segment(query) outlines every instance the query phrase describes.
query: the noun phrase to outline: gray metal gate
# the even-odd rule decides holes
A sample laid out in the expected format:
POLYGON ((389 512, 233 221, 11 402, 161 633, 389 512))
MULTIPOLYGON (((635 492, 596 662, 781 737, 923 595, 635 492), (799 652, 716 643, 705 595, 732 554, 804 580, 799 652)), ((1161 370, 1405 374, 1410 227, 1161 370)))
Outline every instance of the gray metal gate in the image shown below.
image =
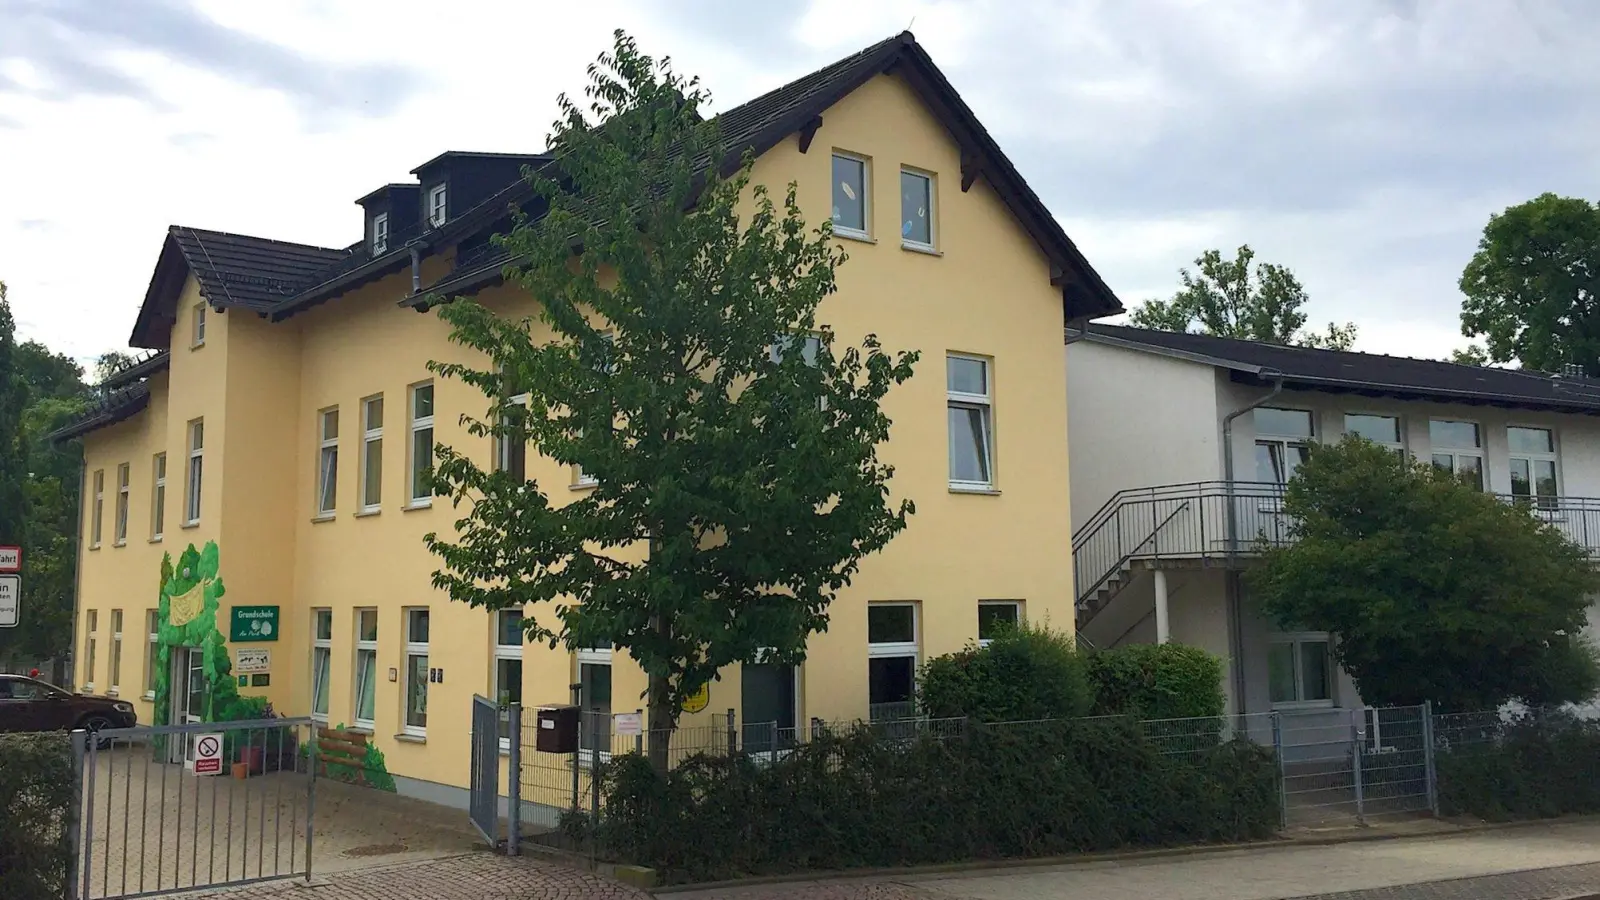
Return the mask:
POLYGON ((517 854, 520 830, 516 813, 520 804, 518 793, 519 781, 515 773, 520 769, 521 743, 513 737, 520 733, 521 709, 519 704, 500 706, 485 698, 474 695, 472 705, 469 789, 469 817, 474 826, 492 846, 498 847, 503 805, 508 823, 505 841, 506 853, 517 854), (503 752, 508 758, 509 795, 503 804, 499 789, 500 757, 503 752))
POLYGON ((1279 743, 1286 825, 1324 824, 1343 820, 1361 822, 1375 816, 1424 813, 1436 810, 1430 707, 1426 704, 1418 706, 1318 710, 1281 714, 1279 743))
POLYGON ((315 789, 312 719, 278 718, 251 721, 140 727, 73 733, 81 807, 71 832, 76 870, 69 886, 69 900, 125 900, 191 890, 298 877, 311 878, 315 789))

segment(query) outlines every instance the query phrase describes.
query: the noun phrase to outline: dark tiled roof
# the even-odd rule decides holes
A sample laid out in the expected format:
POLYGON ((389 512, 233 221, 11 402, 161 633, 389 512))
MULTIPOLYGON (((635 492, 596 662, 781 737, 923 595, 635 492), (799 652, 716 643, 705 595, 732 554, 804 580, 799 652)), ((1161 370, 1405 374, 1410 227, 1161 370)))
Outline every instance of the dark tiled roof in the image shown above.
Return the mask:
POLYGON ((149 377, 168 368, 170 363, 170 351, 163 350, 148 353, 109 375, 97 386, 103 390, 111 390, 128 385, 149 377))
POLYGON ((91 431, 123 421, 144 410, 149 405, 150 393, 148 382, 141 381, 104 395, 64 425, 47 435, 47 439, 56 443, 64 442, 81 436, 91 431))
POLYGON ((1267 383, 1281 374, 1287 387, 1472 404, 1505 406, 1585 413, 1600 413, 1600 381, 1554 376, 1534 371, 1463 365, 1443 361, 1287 346, 1194 334, 1168 332, 1095 323, 1087 328, 1086 339, 1186 358, 1232 369, 1239 380, 1267 383))
POLYGON ((263 313, 292 295, 316 275, 349 255, 345 249, 334 249, 173 225, 169 232, 180 248, 205 297, 214 304, 222 306, 240 306, 263 313))

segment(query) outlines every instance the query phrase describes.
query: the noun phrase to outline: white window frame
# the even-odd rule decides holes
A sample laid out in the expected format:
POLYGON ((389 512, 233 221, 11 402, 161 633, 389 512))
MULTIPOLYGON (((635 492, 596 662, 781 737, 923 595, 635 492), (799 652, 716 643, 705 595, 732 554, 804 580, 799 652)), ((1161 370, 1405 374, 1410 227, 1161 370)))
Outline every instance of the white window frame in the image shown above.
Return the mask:
MULTIPOLYGON (((509 471, 511 467, 511 456, 512 442, 503 436, 496 436, 493 441, 494 463, 495 471, 509 471)), ((521 406, 526 408, 530 400, 530 394, 525 392, 508 398, 507 403, 514 406, 521 406)), ((523 443, 522 474, 525 480, 527 472, 526 442, 523 443)))
POLYGON ((375 256, 386 253, 388 249, 389 233, 389 216, 387 212, 377 214, 373 220, 372 253, 375 256))
POLYGON ((853 226, 845 226, 833 221, 830 214, 833 235, 870 241, 872 228, 872 163, 870 158, 863 155, 842 150, 834 149, 831 155, 829 164, 830 202, 830 211, 832 206, 833 193, 838 187, 832 176, 833 158, 847 159, 862 164, 862 225, 859 229, 853 226))
POLYGON ((145 664, 146 665, 143 698, 152 701, 155 697, 156 677, 159 665, 160 627, 158 609, 146 610, 147 642, 145 664))
POLYGON ((354 609, 354 626, 355 670, 352 684, 354 689, 352 711, 352 720, 356 728, 370 731, 375 730, 375 721, 377 706, 377 694, 376 685, 379 679, 378 654, 378 630, 381 625, 376 607, 365 607, 354 609), (373 701, 372 716, 368 718, 361 718, 362 671, 362 653, 370 653, 372 659, 373 701), (374 638, 370 640, 362 639, 362 617, 368 613, 372 614, 374 625, 374 638))
POLYGON ((989 493, 995 491, 997 482, 996 463, 995 417, 993 405, 994 385, 994 367, 992 359, 972 354, 949 352, 947 357, 947 467, 949 449, 955 437, 948 423, 948 410, 953 409, 980 409, 983 414, 980 421, 983 432, 984 463, 988 477, 988 481, 971 481, 957 479, 951 474, 948 485, 952 491, 989 493), (975 394, 948 389, 948 376, 949 362, 956 359, 977 362, 983 366, 985 394, 975 394))
POLYGON ((102 543, 103 524, 104 469, 94 471, 92 478, 92 509, 91 520, 90 549, 99 549, 102 543))
POLYGON ((152 461, 153 484, 152 493, 152 504, 151 541, 162 541, 164 534, 167 453, 163 452, 154 455, 152 461))
POLYGON ((436 228, 442 226, 448 220, 447 205, 448 194, 447 189, 447 183, 441 183, 431 188, 429 192, 429 200, 428 219, 430 226, 436 228))
MULTIPOLYGON (((1559 509, 1562 492, 1562 475, 1559 460, 1559 437, 1554 427, 1540 425, 1513 423, 1506 425, 1508 456, 1508 480, 1517 460, 1527 460, 1529 473, 1529 500, 1542 510, 1553 511, 1559 509), (1544 431, 1550 438, 1551 451, 1525 451, 1510 449, 1509 435, 1512 429, 1544 431), (1538 490, 1538 481, 1535 471, 1535 462, 1544 461, 1551 463, 1555 481, 1555 495, 1539 495, 1538 490)), ((1515 482, 1513 478, 1508 486, 1508 493, 1514 494, 1515 482)))
MULTIPOLYGON (((981 612, 985 608, 1011 607, 1015 612, 1015 626, 1020 627, 1025 621, 1025 613, 1024 601, 1018 600, 983 600, 978 603, 980 623, 981 621, 981 612)), ((993 638, 983 638, 980 629, 977 642, 980 648, 987 647, 992 643, 993 638)))
POLYGON ((201 517, 201 504, 203 485, 204 419, 196 419, 189 422, 186 430, 188 437, 188 463, 186 469, 185 526, 197 526, 201 517))
POLYGON ((86 611, 86 638, 84 668, 84 692, 92 692, 95 688, 94 680, 97 648, 97 639, 96 634, 98 623, 98 610, 91 609, 86 611))
POLYGON ((199 348, 205 344, 206 338, 208 310, 206 302, 202 301, 194 306, 192 310, 192 338, 191 349, 199 348))
POLYGON ((318 442, 315 518, 326 519, 334 517, 337 506, 337 493, 339 442, 339 407, 333 406, 317 411, 317 432, 318 442), (332 432, 330 437, 330 423, 332 432))
POLYGON ((126 546, 131 495, 131 463, 125 462, 118 465, 117 471, 118 487, 115 510, 114 525, 114 546, 126 546))
POLYGON ((1327 632, 1276 632, 1269 635, 1269 644, 1289 644, 1293 646, 1292 664, 1294 669, 1295 696, 1304 698, 1306 691, 1303 681, 1304 667, 1302 662, 1300 646, 1309 643, 1321 643, 1327 646, 1327 698, 1312 700, 1299 699, 1288 701, 1271 701, 1270 674, 1268 680, 1269 703, 1273 709, 1320 709, 1331 708, 1336 705, 1338 665, 1333 656, 1331 635, 1327 632))
MULTIPOLYGON (((524 661, 525 632, 519 632, 523 639, 514 645, 502 643, 501 639, 502 627, 502 617, 510 613, 524 618, 525 612, 521 609, 504 609, 493 611, 490 618, 492 655, 490 676, 492 695, 497 706, 504 706, 501 702, 500 662, 504 660, 524 661)), ((510 752, 510 736, 502 734, 499 738, 500 749, 504 752, 510 752)))
POLYGON ((108 696, 119 696, 123 641, 123 609, 113 609, 110 614, 112 647, 108 678, 108 696))
MULTIPOLYGON (((1289 447, 1308 448, 1316 443, 1318 431, 1317 426, 1317 417, 1314 411, 1290 407, 1257 407, 1253 413, 1262 409, 1269 409, 1282 412, 1302 413, 1307 415, 1311 434, 1303 436, 1257 431, 1253 443, 1252 450, 1264 444, 1278 444, 1280 456, 1284 461, 1287 470, 1289 447)), ((1275 483, 1282 488, 1292 476, 1291 472, 1285 471, 1282 478, 1274 482, 1259 482, 1263 483, 1275 483)))
POLYGON ((425 430, 429 433, 428 448, 429 459, 426 471, 431 473, 433 449, 436 443, 434 424, 437 407, 437 396, 434 383, 430 380, 410 385, 407 390, 409 437, 407 450, 408 474, 408 494, 407 507, 418 508, 432 506, 432 491, 428 490, 419 495, 419 474, 417 456, 417 434, 425 430), (424 388, 430 397, 430 415, 418 417, 417 412, 417 397, 424 388))
MULTIPOLYGON (((901 170, 902 181, 907 175, 924 180, 927 188, 926 196, 929 239, 926 243, 901 236, 901 245, 903 249, 924 252, 937 253, 938 234, 936 211, 936 177, 933 172, 902 165, 901 170)), ((903 188, 900 192, 901 201, 900 222, 905 218, 903 188)))
POLYGON ((402 612, 402 621, 405 632, 402 677, 402 734, 414 737, 426 737, 427 695, 432 672, 429 666, 429 641, 415 641, 412 634, 413 614, 420 612, 428 615, 430 638, 431 634, 431 614, 428 607, 403 607, 402 612), (429 676, 422 683, 423 725, 414 725, 409 722, 412 703, 411 691, 412 687, 411 676, 413 661, 420 657, 429 676))
POLYGON ((361 472, 359 510, 362 514, 376 513, 381 509, 382 483, 383 418, 386 413, 383 395, 379 394, 361 399, 360 405, 362 419, 361 472), (377 469, 376 488, 375 493, 369 493, 369 487, 373 485, 373 468, 376 463, 377 469), (373 409, 375 403, 378 410, 378 425, 373 425, 373 409))
MULTIPOLYGON (((892 601, 867 603, 867 656, 869 660, 876 658, 903 658, 908 657, 912 659, 911 703, 915 706, 918 686, 917 675, 921 660, 920 646, 921 622, 920 603, 913 601, 892 601), (870 618, 872 608, 909 607, 912 611, 912 641, 872 643, 871 639, 870 618)), ((867 684, 870 717, 870 676, 867 684)))
POLYGON ((1448 470, 1458 477, 1462 471, 1462 459, 1476 459, 1481 491, 1489 491, 1488 473, 1485 461, 1484 443, 1485 431, 1482 423, 1473 420, 1434 418, 1429 418, 1430 463, 1437 468, 1446 468, 1439 465, 1437 458, 1443 456, 1449 459, 1448 470), (1432 428, 1434 423, 1443 423, 1473 426, 1477 435, 1477 447, 1458 447, 1450 444, 1433 441, 1432 428))
POLYGON ((1406 441, 1406 422, 1404 417, 1398 414, 1357 410, 1349 410, 1342 413, 1341 423, 1345 434, 1356 434, 1349 428, 1349 420, 1351 416, 1392 420, 1395 424, 1396 441, 1377 441, 1362 435, 1358 435, 1381 447, 1388 449, 1396 453, 1403 462, 1408 456, 1406 441))
POLYGON ((312 618, 311 695, 308 703, 311 719, 324 723, 328 721, 329 709, 317 710, 318 697, 326 695, 331 709, 331 684, 323 684, 322 680, 331 681, 332 631, 333 609, 324 607, 311 609, 312 618), (325 621, 328 628, 328 637, 321 637, 320 627, 325 621), (324 674, 319 663, 319 654, 327 663, 327 670, 324 674))

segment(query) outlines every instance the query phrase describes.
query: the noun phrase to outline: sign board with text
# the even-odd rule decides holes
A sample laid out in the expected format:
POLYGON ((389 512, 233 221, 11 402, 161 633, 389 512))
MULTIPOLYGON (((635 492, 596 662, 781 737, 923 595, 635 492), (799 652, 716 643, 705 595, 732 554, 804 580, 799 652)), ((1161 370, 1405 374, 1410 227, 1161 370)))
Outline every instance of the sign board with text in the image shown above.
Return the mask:
POLYGON ((643 734, 643 717, 641 713, 635 712, 614 714, 613 733, 620 736, 637 736, 643 734))
POLYGON ((270 663, 271 655, 270 650, 263 648, 240 648, 235 651, 235 662, 234 671, 238 674, 266 672, 270 670, 270 663))
POLYGON ((219 733, 209 733, 195 735, 193 771, 197 775, 215 775, 222 773, 222 757, 223 735, 219 733))
POLYGON ((20 571, 21 554, 22 552, 20 546, 0 545, 0 573, 15 573, 20 571))
POLYGON ((18 627, 20 618, 20 575, 12 574, 0 574, 0 628, 18 627))
POLYGON ((279 607, 275 605, 269 606, 235 606, 231 608, 230 631, 230 641, 236 642, 261 641, 277 641, 279 637, 279 607))

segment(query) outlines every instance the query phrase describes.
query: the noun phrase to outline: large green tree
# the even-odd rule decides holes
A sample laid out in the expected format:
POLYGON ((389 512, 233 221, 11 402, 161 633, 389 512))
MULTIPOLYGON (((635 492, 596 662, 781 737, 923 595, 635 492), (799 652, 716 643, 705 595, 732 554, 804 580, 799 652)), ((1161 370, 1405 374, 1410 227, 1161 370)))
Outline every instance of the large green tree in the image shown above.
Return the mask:
POLYGON ((1582 635, 1590 596, 1600 585, 1585 551, 1538 518, 1530 506, 1503 502, 1442 471, 1396 458, 1392 450, 1349 436, 1337 445, 1315 446, 1286 489, 1285 510, 1293 522, 1293 543, 1270 551, 1251 578, 1267 613, 1288 630, 1325 630, 1335 635, 1334 655, 1355 680, 1364 702, 1382 705, 1431 702, 1446 710, 1489 709, 1513 698, 1534 704, 1580 701, 1592 696, 1600 683, 1593 650, 1582 635))
POLYGON ((1568 365, 1579 366, 1589 377, 1600 376, 1600 203, 1547 193, 1491 216, 1474 255, 1461 276, 1460 287, 1466 298, 1461 313, 1462 333, 1468 337, 1484 336, 1490 360, 1497 362, 1519 361, 1526 368, 1559 373, 1568 365))
POLYGON ((22 429, 23 412, 28 398, 27 386, 18 373, 19 353, 15 338, 15 322, 7 299, 4 283, 0 281, 0 544, 21 544, 25 538, 25 507, 23 486, 26 480, 26 442, 22 429))
POLYGON ((1267 262, 1254 265, 1254 250, 1243 244, 1232 260, 1225 259, 1219 250, 1208 250, 1195 260, 1198 272, 1185 268, 1179 270, 1183 286, 1170 300, 1151 300, 1131 312, 1131 322, 1138 327, 1180 332, 1194 331, 1210 335, 1279 344, 1348 350, 1356 339, 1356 326, 1352 323, 1341 326, 1330 322, 1325 332, 1303 332, 1308 316, 1300 310, 1310 298, 1296 276, 1288 268, 1267 262))
POLYGON ((456 341, 477 352, 477 364, 433 363, 434 371, 480 389, 491 401, 485 419, 468 421, 470 433, 522 445, 598 480, 595 487, 574 497, 565 473, 552 485, 478 467, 472 448, 439 447, 435 489, 465 506, 454 535, 427 536, 442 565, 433 580, 456 600, 495 609, 527 607, 530 638, 577 648, 611 645, 636 659, 647 674, 651 756, 661 764, 683 701, 728 665, 742 661, 799 662, 810 634, 827 627, 829 603, 870 555, 904 528, 913 504, 889 500, 890 469, 875 454, 891 427, 879 404, 891 387, 910 378, 916 353, 886 354, 873 335, 847 350, 815 318, 818 303, 835 291, 835 268, 844 261, 827 224, 808 230, 791 184, 780 203, 750 179, 750 161, 727 156, 715 120, 702 117, 708 95, 619 32, 614 48, 591 67, 585 102, 563 97, 550 144, 555 164, 528 177, 545 212, 497 239, 519 260, 508 276, 538 303, 538 326, 554 339, 533 339, 534 324, 462 299, 440 309, 456 341))

